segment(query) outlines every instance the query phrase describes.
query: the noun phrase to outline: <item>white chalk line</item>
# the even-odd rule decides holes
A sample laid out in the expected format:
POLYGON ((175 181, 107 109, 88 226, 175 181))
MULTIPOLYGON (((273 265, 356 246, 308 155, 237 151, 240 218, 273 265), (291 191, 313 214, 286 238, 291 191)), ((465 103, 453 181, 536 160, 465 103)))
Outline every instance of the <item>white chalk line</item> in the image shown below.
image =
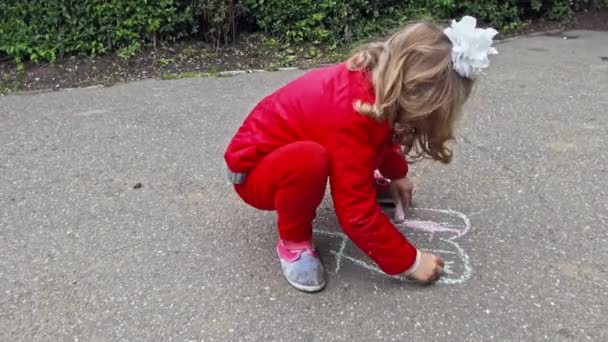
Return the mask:
MULTIPOLYGON (((463 283, 471 278, 472 270, 469 257, 462 247, 454 240, 468 233, 471 228, 470 220, 466 215, 460 212, 449 209, 413 208, 409 211, 424 211, 435 212, 444 214, 461 219, 464 224, 463 229, 458 229, 459 226, 453 226, 446 222, 437 222, 425 220, 407 220, 395 226, 425 232, 431 234, 431 241, 436 233, 449 233, 454 235, 448 238, 439 238, 437 239, 453 246, 455 251, 432 249, 427 250, 427 252, 437 254, 448 254, 458 256, 463 262, 463 269, 462 274, 458 277, 441 277, 438 281, 439 284, 453 285, 463 283)), ((344 253, 347 243, 349 239, 345 234, 337 232, 321 231, 315 231, 316 234, 333 237, 341 239, 338 251, 331 250, 330 253, 336 257, 336 266, 334 273, 340 272, 343 258, 360 267, 372 272, 403 281, 407 282, 412 281, 407 278, 402 276, 391 276, 384 273, 381 269, 362 260, 355 258, 344 253)), ((449 275, 453 275, 457 274, 452 270, 453 261, 445 261, 444 274, 449 275)))
MULTIPOLYGON (((406 277, 393 275, 393 276, 387 274, 377 267, 370 264, 364 261, 345 254, 340 254, 334 251, 330 251, 336 258, 337 260, 346 259, 358 266, 378 274, 405 282, 412 282, 412 280, 406 277)), ((468 256, 466 256, 466 260, 464 262, 464 272, 459 278, 452 278, 442 277, 436 282, 439 284, 451 285, 460 284, 466 281, 470 278, 471 272, 470 266, 468 264, 468 256)), ((450 269, 454 262, 452 261, 447 261, 444 266, 444 274, 453 275, 456 273, 450 269)), ((445 251, 428 249, 427 252, 437 254, 445 251)), ((439 239, 451 244, 453 242, 443 239, 439 239)), ((339 272, 339 268, 336 268, 335 273, 339 272)), ((450 254, 458 254, 454 252, 447 252, 450 254)))

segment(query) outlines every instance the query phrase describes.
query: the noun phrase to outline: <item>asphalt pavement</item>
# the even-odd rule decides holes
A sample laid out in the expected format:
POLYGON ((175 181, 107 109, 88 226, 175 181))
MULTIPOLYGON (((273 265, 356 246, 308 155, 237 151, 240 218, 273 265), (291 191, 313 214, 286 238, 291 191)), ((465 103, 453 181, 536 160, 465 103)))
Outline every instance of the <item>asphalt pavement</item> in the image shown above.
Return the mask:
POLYGON ((341 233, 328 198, 323 204, 315 225, 315 241, 329 273, 327 290, 310 296, 290 288, 282 277, 274 249, 276 235, 274 214, 255 211, 241 203, 225 181, 223 154, 227 142, 250 109, 262 97, 302 73, 295 71, 246 74, 232 77, 142 81, 108 87, 0 97, 0 341, 608 341, 608 32, 571 32, 566 36, 540 36, 517 39, 499 44, 500 53, 477 88, 460 127, 454 162, 448 166, 425 162, 412 166, 417 189, 413 214, 401 229, 417 246, 440 253, 449 263, 442 283, 426 288, 382 275, 341 233))

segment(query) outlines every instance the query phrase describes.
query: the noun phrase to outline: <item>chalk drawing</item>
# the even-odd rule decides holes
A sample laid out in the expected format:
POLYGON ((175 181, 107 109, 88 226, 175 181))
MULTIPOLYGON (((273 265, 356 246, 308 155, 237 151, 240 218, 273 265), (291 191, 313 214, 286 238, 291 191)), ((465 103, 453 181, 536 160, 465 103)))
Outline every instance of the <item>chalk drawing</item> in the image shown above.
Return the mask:
MULTIPOLYGON (((471 230, 470 219, 463 213, 448 209, 412 208, 408 210, 410 217, 395 225, 419 249, 441 256, 445 262, 444 273, 437 283, 451 285, 464 283, 470 278, 472 271, 469 257, 464 249, 459 245, 459 240, 471 230)), ((375 264, 354 247, 349 238, 343 232, 337 232, 318 230, 313 233, 318 236, 324 236, 339 239, 338 247, 329 251, 336 259, 335 273, 339 272, 345 261, 372 272, 403 281, 411 281, 401 276, 390 276, 381 271, 375 264), (352 254, 359 254, 357 257, 352 254)))

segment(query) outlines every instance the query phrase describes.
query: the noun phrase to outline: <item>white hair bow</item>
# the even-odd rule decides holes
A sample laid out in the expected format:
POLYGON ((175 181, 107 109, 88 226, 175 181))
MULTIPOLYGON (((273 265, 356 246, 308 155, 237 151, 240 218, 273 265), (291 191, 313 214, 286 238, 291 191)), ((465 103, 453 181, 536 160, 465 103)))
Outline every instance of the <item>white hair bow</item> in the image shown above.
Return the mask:
POLYGON ((459 21, 453 20, 450 26, 443 31, 453 44, 452 57, 454 68, 461 76, 474 79, 481 74, 483 70, 489 66, 490 62, 488 56, 498 54, 497 48, 492 47, 494 36, 499 32, 492 28, 481 29, 476 27, 478 21, 473 17, 469 16, 465 16, 459 21))

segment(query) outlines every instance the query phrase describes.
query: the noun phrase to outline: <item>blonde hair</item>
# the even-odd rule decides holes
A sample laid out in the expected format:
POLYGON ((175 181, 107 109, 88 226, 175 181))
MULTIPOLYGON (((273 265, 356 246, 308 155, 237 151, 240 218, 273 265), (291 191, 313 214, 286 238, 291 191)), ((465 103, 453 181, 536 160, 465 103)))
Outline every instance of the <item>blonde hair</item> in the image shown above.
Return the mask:
POLYGON ((427 157, 446 163, 451 162, 452 152, 447 143, 454 139, 454 126, 472 90, 474 81, 459 75, 453 68, 451 56, 452 52, 452 44, 441 28, 428 21, 409 25, 383 42, 368 44, 347 61, 348 68, 354 71, 359 70, 369 72, 375 93, 375 103, 355 102, 355 109, 360 113, 381 121, 388 120, 391 125, 394 139, 403 146, 405 154, 415 159, 427 157))

